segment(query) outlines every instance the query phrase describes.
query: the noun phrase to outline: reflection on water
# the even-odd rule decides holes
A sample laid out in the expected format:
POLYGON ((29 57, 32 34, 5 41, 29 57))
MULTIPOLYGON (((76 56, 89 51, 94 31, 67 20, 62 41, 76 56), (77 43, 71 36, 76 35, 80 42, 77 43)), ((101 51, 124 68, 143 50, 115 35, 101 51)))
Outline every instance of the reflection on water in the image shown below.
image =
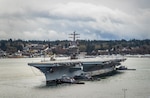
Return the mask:
POLYGON ((39 71, 38 70, 27 65, 28 62, 34 62, 42 60, 39 58, 24 58, 22 59, 0 59, 0 96, 3 98, 124 98, 123 94, 124 95, 123 89, 127 89, 126 94, 126 98, 149 98, 150 94, 150 84, 149 86, 150 80, 150 59, 148 58, 128 58, 125 62, 121 63, 129 68, 134 68, 137 70, 135 71, 122 71, 118 74, 111 76, 110 76, 103 78, 99 81, 85 81, 85 84, 72 84, 74 85, 66 84, 54 86, 46 86, 45 83, 45 78, 43 74, 39 71))

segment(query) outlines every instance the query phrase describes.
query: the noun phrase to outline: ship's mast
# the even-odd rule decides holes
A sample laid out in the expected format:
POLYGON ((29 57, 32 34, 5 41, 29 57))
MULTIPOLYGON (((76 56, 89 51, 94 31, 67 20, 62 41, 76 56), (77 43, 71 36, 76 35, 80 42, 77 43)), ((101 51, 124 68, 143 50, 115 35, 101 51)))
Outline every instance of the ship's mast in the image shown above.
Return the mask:
POLYGON ((73 40, 71 44, 71 46, 69 46, 69 54, 71 55, 71 59, 76 59, 77 57, 76 56, 79 52, 79 50, 76 42, 76 38, 80 38, 76 35, 80 35, 78 34, 74 31, 72 34, 68 34, 72 36, 68 38, 73 38, 73 40))
POLYGON ((73 45, 77 46, 76 42, 76 38, 78 38, 80 37, 76 35, 80 35, 78 34, 74 31, 72 34, 68 34, 72 36, 68 38, 73 38, 72 45, 73 45))

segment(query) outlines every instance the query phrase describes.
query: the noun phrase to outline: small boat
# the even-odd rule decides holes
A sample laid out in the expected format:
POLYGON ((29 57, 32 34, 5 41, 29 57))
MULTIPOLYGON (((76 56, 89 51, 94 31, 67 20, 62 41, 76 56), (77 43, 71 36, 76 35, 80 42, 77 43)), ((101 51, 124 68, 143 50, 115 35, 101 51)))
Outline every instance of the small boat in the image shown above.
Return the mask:
POLYGON ((121 67, 116 68, 116 70, 127 70, 128 68, 124 66, 119 66, 121 67))
POLYGON ((124 66, 119 66, 121 67, 116 68, 116 70, 137 70, 135 69, 130 69, 124 66))
POLYGON ((62 83, 74 83, 75 81, 75 79, 67 76, 62 76, 62 78, 60 79, 62 83))

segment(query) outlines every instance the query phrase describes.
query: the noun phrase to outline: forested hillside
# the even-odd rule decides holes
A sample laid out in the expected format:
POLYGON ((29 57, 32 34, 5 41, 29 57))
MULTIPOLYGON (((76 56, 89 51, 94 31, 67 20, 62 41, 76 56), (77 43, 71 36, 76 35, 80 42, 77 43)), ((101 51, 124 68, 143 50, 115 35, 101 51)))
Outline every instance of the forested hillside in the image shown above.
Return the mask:
MULTIPOLYGON (((78 45, 80 50, 80 52, 87 52, 87 54, 109 54, 122 54, 120 53, 129 54, 150 54, 150 41, 149 39, 145 40, 138 40, 132 39, 134 40, 128 40, 130 41, 124 40, 112 40, 108 41, 98 40, 77 40, 78 45)), ((0 43, 0 50, 5 51, 7 53, 14 53, 18 51, 23 51, 24 47, 28 46, 26 45, 34 44, 47 45, 49 48, 54 47, 59 47, 57 46, 64 48, 62 49, 69 47, 71 41, 65 40, 59 41, 61 40, 53 41, 33 41, 15 40, 10 39, 8 40, 1 40, 0 43)))

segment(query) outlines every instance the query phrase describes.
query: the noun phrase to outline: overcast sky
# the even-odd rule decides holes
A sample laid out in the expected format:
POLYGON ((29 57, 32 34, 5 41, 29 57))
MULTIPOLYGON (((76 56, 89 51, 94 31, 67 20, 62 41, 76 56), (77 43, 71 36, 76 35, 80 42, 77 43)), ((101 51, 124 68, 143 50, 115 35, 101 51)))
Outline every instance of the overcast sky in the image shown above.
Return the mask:
POLYGON ((124 39, 128 40, 133 39, 150 39, 150 0, 0 0, 0 40, 12 38, 12 39, 35 40, 68 40, 69 34, 75 31, 80 34, 80 39, 93 40, 113 40, 124 39))

